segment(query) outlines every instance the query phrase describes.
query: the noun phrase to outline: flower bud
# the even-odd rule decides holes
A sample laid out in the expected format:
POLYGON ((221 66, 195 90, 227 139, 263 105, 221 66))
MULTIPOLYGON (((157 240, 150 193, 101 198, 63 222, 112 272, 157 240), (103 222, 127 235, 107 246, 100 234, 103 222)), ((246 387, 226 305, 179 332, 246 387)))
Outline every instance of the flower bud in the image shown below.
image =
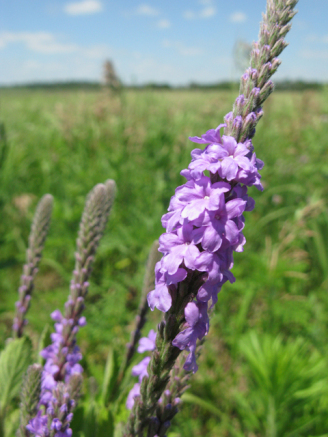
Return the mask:
POLYGON ((281 38, 275 43, 271 51, 271 57, 275 57, 279 56, 280 53, 286 48, 288 44, 285 40, 281 38))
POLYGON ((291 28, 291 24, 286 24, 286 25, 281 28, 280 27, 279 36, 280 38, 284 38, 288 32, 289 32, 291 28))
POLYGON ((271 75, 273 75, 276 71, 280 65, 281 63, 281 62, 278 58, 274 58, 272 61, 271 75))
POLYGON ((242 117, 240 116, 236 116, 233 122, 232 131, 231 135, 238 141, 240 134, 240 133, 242 126, 242 117))
POLYGON ((271 62, 267 62, 267 63, 263 65, 259 74, 258 82, 258 86, 261 88, 265 83, 271 76, 272 74, 271 72, 272 66, 271 62))
POLYGON ((272 81, 270 80, 269 80, 260 91, 259 101, 259 105, 261 105, 268 97, 273 91, 274 89, 274 85, 272 81))
POLYGON ((225 135, 230 135, 232 130, 233 118, 233 112, 229 112, 224 118, 224 119, 226 126, 224 130, 225 135))
POLYGON ((262 22, 260 29, 260 36, 259 34, 260 44, 261 46, 270 44, 269 43, 270 33, 269 33, 267 24, 263 23, 262 22))
POLYGON ((252 67, 257 68, 259 66, 260 54, 260 50, 254 48, 251 52, 251 63, 252 67))
POLYGON ((263 45, 260 52, 260 65, 262 65, 266 63, 272 56, 271 54, 271 50, 269 45, 263 45))
POLYGON ((243 116, 246 116, 256 107, 258 99, 260 92, 260 88, 256 87, 254 87, 251 92, 247 101, 244 107, 243 116))
POLYGON ((243 109, 245 102, 244 95, 242 94, 236 98, 234 106, 234 114, 237 115, 241 115, 243 113, 243 109))

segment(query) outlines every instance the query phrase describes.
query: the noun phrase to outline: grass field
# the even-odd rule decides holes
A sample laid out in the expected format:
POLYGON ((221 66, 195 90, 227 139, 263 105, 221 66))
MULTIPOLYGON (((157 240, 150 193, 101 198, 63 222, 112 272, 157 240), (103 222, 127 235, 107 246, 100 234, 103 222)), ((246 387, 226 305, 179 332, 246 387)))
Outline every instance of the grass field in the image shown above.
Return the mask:
MULTIPOLYGON (((118 193, 107 230, 100 246, 91 283, 86 313, 88 323, 79 335, 86 380, 92 374, 100 384, 109 344, 122 354, 128 340, 141 288, 147 254, 152 243, 162 232, 160 220, 176 187, 184 182, 179 172, 188 165, 193 144, 188 139, 218 125, 231 107, 237 91, 126 91, 120 96, 112 96, 103 91, 44 91, 2 90, 0 97, 0 121, 4 124, 7 140, 0 143, 0 339, 2 346, 10 331, 31 220, 38 199, 49 191, 55 198, 54 214, 31 306, 27 331, 36 344, 45 323, 51 323, 49 315, 55 308, 62 308, 67 296, 74 259, 75 241, 86 194, 97 183, 110 178, 116 180, 118 193)), ((275 93, 268 101, 254 140, 256 155, 266 163, 262 173, 265 190, 261 193, 254 188, 250 193, 256 200, 256 210, 246 214, 245 234, 247 241, 244 253, 235 254, 235 284, 224 286, 212 318, 211 330, 204 345, 199 371, 193 378, 183 409, 176 417, 169 436, 206 436, 267 437, 328 436, 328 120, 328 88, 322 92, 311 91, 275 93)), ((145 332, 159 322, 161 314, 151 312, 145 332)))

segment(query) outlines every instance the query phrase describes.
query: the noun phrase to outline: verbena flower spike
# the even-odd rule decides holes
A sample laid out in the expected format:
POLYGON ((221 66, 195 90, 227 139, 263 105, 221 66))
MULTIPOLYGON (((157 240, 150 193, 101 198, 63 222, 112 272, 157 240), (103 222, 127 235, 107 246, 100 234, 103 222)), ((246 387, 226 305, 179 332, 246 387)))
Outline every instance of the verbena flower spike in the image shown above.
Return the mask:
POLYGON ((156 267, 156 287, 148 296, 148 302, 152 310, 156 307, 165 313, 163 321, 159 324, 156 339, 156 345, 146 370, 140 366, 140 396, 134 396, 134 403, 124 436, 141 436, 152 421, 158 402, 167 386, 172 368, 182 350, 189 351, 184 366, 185 371, 197 372, 196 353, 197 344, 209 331, 208 306, 216 304, 218 292, 226 281, 234 282, 235 278, 230 271, 233 266, 233 251, 241 252, 246 241, 242 233, 244 226, 243 212, 254 209, 254 200, 247 195, 247 188, 253 186, 262 190, 259 171, 263 166, 263 162, 256 158, 251 139, 254 135, 256 124, 263 114, 261 106, 274 88, 270 78, 281 62, 276 58, 287 45, 284 38, 290 28, 289 22, 295 14, 294 8, 298 0, 268 0, 266 13, 260 28, 259 41, 253 45, 250 67, 241 78, 240 96, 236 100, 232 112, 226 115, 224 124, 210 130, 200 137, 189 138, 195 143, 207 145, 204 149, 196 149, 191 152, 192 160, 188 168, 180 173, 188 180, 185 184, 177 188, 171 200, 168 213, 163 216, 162 223, 167 232, 158 239, 163 257, 156 267), (220 131, 224 126, 225 130, 222 138, 220 131))
POLYGON ((82 315, 84 308, 84 301, 88 291, 88 281, 97 249, 108 219, 110 210, 115 196, 116 186, 114 181, 109 180, 104 184, 99 184, 89 193, 81 220, 77 246, 75 269, 71 283, 71 293, 65 305, 65 312, 63 316, 59 310, 54 311, 51 316, 55 322, 55 333, 51 334, 52 344, 44 349, 41 354, 46 360, 43 373, 40 403, 40 409, 36 417, 30 421, 28 430, 33 435, 44 435, 54 435, 54 430, 61 432, 63 436, 70 436, 71 431, 69 425, 72 418, 72 413, 76 400, 77 392, 70 387, 79 385, 78 381, 83 370, 79 362, 82 357, 80 350, 76 343, 76 335, 80 327, 86 325, 86 319, 82 315), (54 406, 62 405, 59 409, 54 406))
POLYGON ((34 286, 34 280, 38 270, 38 266, 41 259, 42 253, 49 228, 53 204, 53 198, 50 194, 46 194, 39 202, 34 216, 31 228, 26 256, 26 263, 23 268, 23 274, 21 277, 21 283, 19 289, 19 299, 16 303, 16 313, 13 325, 13 335, 18 338, 22 336, 24 327, 27 323, 25 317, 30 305, 31 296, 34 286))

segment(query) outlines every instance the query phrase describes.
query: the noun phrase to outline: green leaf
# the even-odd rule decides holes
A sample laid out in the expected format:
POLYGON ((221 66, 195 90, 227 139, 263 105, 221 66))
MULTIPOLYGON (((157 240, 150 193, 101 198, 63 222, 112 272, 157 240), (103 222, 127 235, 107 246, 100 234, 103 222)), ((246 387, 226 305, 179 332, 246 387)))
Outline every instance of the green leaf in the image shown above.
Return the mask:
POLYGON ((194 404, 192 405, 197 405, 207 411, 219 417, 220 419, 222 416, 222 412, 211 403, 193 394, 189 393, 184 393, 182 397, 182 401, 185 403, 194 404))
POLYGON ((264 216, 259 220, 258 219, 257 225, 258 229, 259 229, 264 226, 273 221, 282 217, 290 215, 294 212, 295 208, 294 206, 286 206, 288 207, 283 207, 279 209, 273 211, 264 216))
POLYGON ((84 417, 84 437, 95 437, 95 433, 97 425, 97 406, 96 404, 93 400, 89 405, 86 415, 84 417))
POLYGON ((119 371, 118 360, 117 355, 114 349, 110 349, 107 358, 103 381, 101 398, 105 406, 108 402, 117 377, 118 369, 119 371))
POLYGON ((0 356, 0 402, 2 413, 9 404, 12 399, 18 394, 22 381, 22 377, 31 361, 32 347, 31 342, 28 338, 24 337, 22 338, 13 340, 6 345, 0 356))
POLYGON ((19 415, 20 413, 18 409, 12 412, 6 417, 5 424, 5 437, 11 437, 15 436, 15 433, 19 426, 19 415))
POLYGON ((113 437, 114 433, 114 421, 113 416, 111 412, 108 408, 104 407, 102 407, 98 410, 97 421, 97 432, 96 437, 113 437))
POLYGON ((73 419, 71 423, 71 427, 73 432, 73 436, 81 435, 81 433, 83 433, 84 426, 85 412, 86 406, 87 405, 84 404, 80 405, 74 410, 73 415, 73 419))

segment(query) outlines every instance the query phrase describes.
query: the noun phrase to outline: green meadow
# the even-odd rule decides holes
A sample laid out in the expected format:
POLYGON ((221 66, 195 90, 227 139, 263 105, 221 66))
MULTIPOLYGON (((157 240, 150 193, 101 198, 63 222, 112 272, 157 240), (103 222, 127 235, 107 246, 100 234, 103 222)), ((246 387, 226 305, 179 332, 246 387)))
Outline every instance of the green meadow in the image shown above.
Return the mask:
MULTIPOLYGON (((83 355, 85 402, 90 402, 90 386, 95 394, 101 385, 106 360, 110 347, 122 356, 132 328, 142 286, 146 260, 151 244, 163 231, 161 219, 177 186, 184 182, 179 172, 188 166, 191 150, 196 147, 187 137, 202 134, 221 123, 225 114, 230 111, 238 90, 123 90, 122 95, 113 95, 104 90, 35 90, 3 89, 0 95, 0 121, 6 130, 0 141, 0 342, 2 347, 10 334, 14 309, 31 222, 37 201, 46 193, 51 193, 55 200, 52 222, 34 292, 26 330, 36 347, 45 324, 53 325, 49 314, 56 308, 62 309, 67 297, 74 261, 75 242, 86 195, 94 185, 110 178, 117 182, 117 195, 110 219, 97 255, 85 312, 88 325, 80 331, 78 339, 83 355)), ((257 156, 266 163, 262 173, 264 191, 249 190, 256 203, 255 211, 246 213, 245 235, 247 240, 244 252, 235 254, 235 284, 226 284, 221 292, 211 319, 211 327, 199 359, 199 370, 191 379, 191 385, 183 399, 183 406, 168 433, 168 437, 328 437, 328 88, 320 91, 276 92, 268 99, 253 142, 257 156)), ((161 312, 150 312, 144 335, 161 320, 161 312)), ((118 416, 123 421, 127 416, 123 400, 118 416)), ((96 435, 79 430, 73 434, 86 437, 96 435)), ((131 376, 129 388, 136 382, 131 376)))

